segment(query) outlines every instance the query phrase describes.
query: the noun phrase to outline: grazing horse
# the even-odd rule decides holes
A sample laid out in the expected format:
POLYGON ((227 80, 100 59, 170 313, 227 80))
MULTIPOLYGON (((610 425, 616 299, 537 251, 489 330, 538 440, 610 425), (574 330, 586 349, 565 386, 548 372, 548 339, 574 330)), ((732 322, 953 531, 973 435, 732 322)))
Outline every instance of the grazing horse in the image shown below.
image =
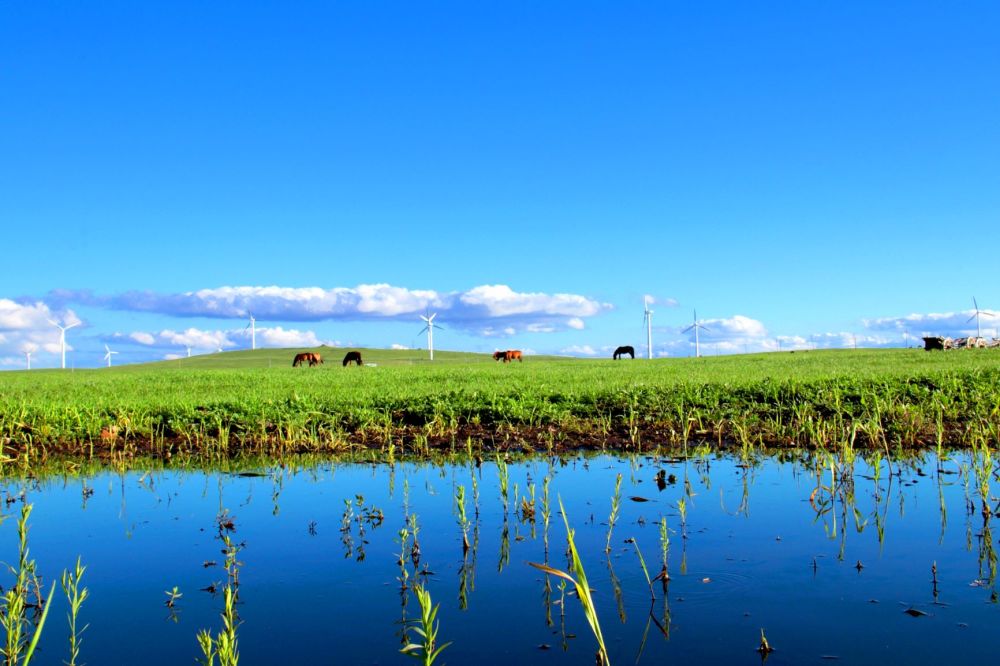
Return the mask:
POLYGON ((634 348, 631 346, 620 346, 613 352, 613 359, 618 360, 627 353, 633 360, 635 358, 634 353, 634 348))
POLYGON ((515 360, 519 362, 523 362, 522 356, 522 352, 519 350, 507 350, 505 353, 505 362, 509 363, 515 360))
POLYGON ((494 360, 497 361, 503 360, 501 361, 507 362, 507 351, 495 351, 493 355, 494 360))
POLYGON ((363 365, 362 358, 360 352, 356 351, 349 351, 345 356, 342 363, 343 367, 347 367, 352 362, 356 363, 359 367, 363 365))
POLYGON ((312 367, 323 363, 321 355, 316 353, 308 352, 304 352, 295 355, 292 366, 295 367, 299 367, 304 363, 308 363, 309 367, 312 367))

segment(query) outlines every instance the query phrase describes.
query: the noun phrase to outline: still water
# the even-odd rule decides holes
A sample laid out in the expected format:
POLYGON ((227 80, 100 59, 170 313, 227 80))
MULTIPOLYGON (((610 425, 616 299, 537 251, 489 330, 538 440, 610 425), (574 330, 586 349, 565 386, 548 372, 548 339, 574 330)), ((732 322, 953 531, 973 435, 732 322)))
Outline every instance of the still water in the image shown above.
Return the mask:
MULTIPOLYGON (((0 527, 0 559, 11 564, 17 559, 15 518, 23 500, 33 504, 29 546, 47 586, 80 556, 86 567, 82 661, 91 664, 192 664, 201 655, 195 637, 199 629, 219 630, 223 595, 205 590, 225 583, 219 514, 232 521, 231 539, 244 545, 239 554, 239 643, 241 664, 406 664, 402 621, 420 615, 413 593, 401 590, 400 530, 416 521, 419 559, 414 565, 409 536, 404 566, 409 582, 423 580, 439 610, 440 642, 450 642, 437 664, 593 664, 596 644, 576 597, 527 562, 567 569, 565 530, 557 498, 562 498, 592 589, 612 664, 700 663, 757 664, 761 628, 774 648, 766 663, 964 663, 995 660, 1000 611, 996 596, 996 535, 989 530, 996 499, 987 495, 991 511, 982 511, 982 479, 997 484, 995 464, 961 452, 901 461, 836 460, 805 453, 753 458, 706 452, 693 458, 607 455, 510 461, 506 466, 507 511, 498 462, 382 465, 335 463, 306 467, 274 467, 247 474, 185 472, 106 474, 85 478, 1 482, 7 518, 0 527), (660 520, 666 518, 669 586, 653 582, 653 600, 635 548, 639 546, 652 577, 662 568, 660 520), (457 487, 464 487, 469 551, 463 554, 463 532, 456 513, 457 487), (617 476, 621 474, 620 511, 605 552, 617 476), (182 595, 169 609, 165 592, 176 586, 182 595)), ((58 587, 35 664, 58 664, 67 658, 66 600, 58 587)))

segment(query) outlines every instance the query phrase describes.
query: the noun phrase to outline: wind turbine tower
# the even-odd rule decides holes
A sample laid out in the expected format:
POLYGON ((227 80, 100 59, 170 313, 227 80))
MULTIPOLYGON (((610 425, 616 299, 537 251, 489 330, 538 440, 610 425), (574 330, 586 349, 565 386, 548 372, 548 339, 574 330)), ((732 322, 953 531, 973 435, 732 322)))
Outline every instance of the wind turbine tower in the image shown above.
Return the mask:
POLYGON ((117 351, 113 351, 105 344, 106 353, 104 359, 107 363, 107 367, 111 368, 112 362, 112 355, 117 354, 117 351))
POLYGON ((650 361, 653 357, 651 330, 651 318, 653 311, 649 309, 648 297, 644 297, 644 322, 646 327, 647 337, 647 357, 650 361))
POLYGON ((682 330, 682 332, 686 332, 694 330, 695 334, 696 352, 696 357, 700 357, 700 346, 699 329, 709 332, 709 329, 700 324, 695 309, 694 314, 694 320, 692 325, 682 330))
POLYGON ((191 356, 191 348, 190 346, 186 346, 187 357, 190 358, 191 356))
POLYGON ((428 316, 421 315, 420 318, 426 322, 425 328, 421 330, 421 334, 426 330, 428 337, 428 342, 429 360, 434 361, 433 346, 433 330, 435 325, 433 321, 437 313, 435 313, 428 316))
POLYGON ((248 328, 251 333, 251 349, 254 350, 256 349, 255 324, 255 318, 252 312, 248 312, 249 322, 245 330, 248 328))
POLYGON ((31 358, 32 352, 30 351, 24 351, 25 354, 27 362, 27 370, 31 370, 31 358))
POLYGON ((979 309, 975 297, 973 297, 975 311, 973 315, 968 319, 966 323, 970 323, 975 318, 977 326, 977 337, 982 337, 980 322, 980 316, 995 317, 996 315, 989 311, 979 309))
POLYGON ((66 331, 69 329, 79 325, 79 322, 74 323, 67 326, 63 326, 52 320, 48 320, 52 325, 60 329, 61 360, 61 368, 66 369, 66 331))

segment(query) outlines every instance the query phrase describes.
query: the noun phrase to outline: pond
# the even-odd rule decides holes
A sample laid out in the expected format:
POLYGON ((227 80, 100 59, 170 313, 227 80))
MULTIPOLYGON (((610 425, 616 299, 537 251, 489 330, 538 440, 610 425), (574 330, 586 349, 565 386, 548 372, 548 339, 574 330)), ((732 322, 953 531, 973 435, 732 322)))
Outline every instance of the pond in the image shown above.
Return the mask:
MULTIPOLYGON (((593 664, 597 643, 570 582, 565 588, 528 562, 569 570, 561 500, 584 565, 611 663, 758 663, 762 628, 773 649, 767 663, 937 663, 993 660, 1000 617, 996 586, 996 545, 990 522, 997 503, 988 490, 998 477, 994 461, 973 452, 926 453, 904 460, 798 452, 748 456, 705 451, 692 455, 608 455, 435 463, 283 465, 238 474, 182 471, 3 481, 4 508, 0 560, 17 564, 16 520, 24 503, 31 503, 29 545, 45 590, 81 557, 90 594, 81 608, 82 662, 94 664, 182 664, 199 659, 198 630, 220 631, 227 573, 224 537, 236 547, 240 663, 404 664, 405 622, 421 615, 412 584, 422 582, 439 608, 439 643, 449 642, 437 664, 593 664), (661 572, 664 545, 670 583, 648 583, 637 550, 653 578, 661 572), (463 488, 468 552, 455 497, 463 488), (619 508, 609 539, 609 523, 620 474, 619 508)), ((58 584, 35 663, 58 664, 68 659, 67 601, 58 584)))

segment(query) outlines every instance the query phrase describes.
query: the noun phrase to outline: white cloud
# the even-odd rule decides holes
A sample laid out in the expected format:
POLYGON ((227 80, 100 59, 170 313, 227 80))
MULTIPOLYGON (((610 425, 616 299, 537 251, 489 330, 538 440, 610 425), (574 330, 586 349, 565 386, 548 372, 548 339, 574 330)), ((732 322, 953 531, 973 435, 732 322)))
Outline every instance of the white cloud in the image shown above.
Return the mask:
MULTIPOLYGON (((40 351, 50 354, 60 354, 60 331, 49 321, 56 321, 65 326, 75 325, 67 333, 66 351, 73 351, 72 339, 78 334, 77 326, 84 322, 71 310, 55 312, 43 302, 21 303, 5 298, 0 298, 0 354, 12 354, 14 358, 28 351, 34 353, 40 351)), ((33 359, 32 365, 43 365, 44 361, 33 359)))
MULTIPOLYGON (((864 326, 873 331, 896 332, 901 336, 903 332, 916 337, 928 335, 968 336, 977 334, 975 315, 974 309, 959 312, 943 313, 912 314, 900 317, 887 317, 862 320, 864 326)), ((981 310, 980 325, 984 335, 992 336, 1000 326, 1000 317, 991 311, 981 310)))
POLYGON ((301 331, 293 329, 286 330, 281 327, 267 327, 257 329, 257 340, 258 346, 271 347, 317 347, 325 343, 331 346, 337 346, 336 341, 321 341, 313 331, 301 331))
POLYGON ((648 303, 648 305, 659 305, 667 307, 677 307, 679 304, 676 299, 667 297, 659 297, 649 294, 644 294, 644 302, 648 303))
POLYGON ((481 285, 465 291, 443 292, 405 288, 381 283, 326 289, 318 287, 228 286, 174 294, 147 292, 128 292, 104 298, 85 292, 54 291, 50 297, 61 302, 80 302, 131 311, 152 312, 181 317, 244 318, 251 311, 258 320, 286 321, 416 319, 427 310, 438 312, 441 320, 468 331, 511 328, 534 325, 554 331, 582 327, 583 318, 597 315, 613 306, 580 295, 563 293, 517 292, 506 285, 481 285))
MULTIPOLYGON (((168 329, 155 333, 141 331, 130 333, 127 337, 116 333, 115 339, 126 338, 144 346, 159 347, 178 347, 212 351, 248 346, 250 332, 243 329, 223 330, 203 330, 195 328, 189 328, 180 332, 168 329)), ((336 341, 321 340, 314 331, 309 330, 303 331, 278 327, 257 327, 256 332, 257 347, 313 347, 325 344, 336 346, 336 341)))
POLYGON ((130 333, 126 338, 145 346, 172 347, 187 347, 214 351, 218 349, 231 348, 237 346, 230 338, 234 331, 210 330, 202 330, 194 328, 189 328, 184 331, 179 332, 169 329, 163 330, 157 333, 152 333, 141 331, 130 333))
POLYGON ((582 355, 585 356, 595 356, 599 352, 589 345, 571 345, 560 350, 560 354, 564 354, 578 356, 582 355))
MULTIPOLYGON (((760 321, 741 315, 734 315, 733 317, 701 320, 700 324, 709 330, 700 332, 699 337, 703 340, 714 340, 721 341, 737 339, 741 340, 762 339, 768 336, 766 327, 760 321)), ((694 330, 689 333, 690 338, 694 340, 694 330)))

